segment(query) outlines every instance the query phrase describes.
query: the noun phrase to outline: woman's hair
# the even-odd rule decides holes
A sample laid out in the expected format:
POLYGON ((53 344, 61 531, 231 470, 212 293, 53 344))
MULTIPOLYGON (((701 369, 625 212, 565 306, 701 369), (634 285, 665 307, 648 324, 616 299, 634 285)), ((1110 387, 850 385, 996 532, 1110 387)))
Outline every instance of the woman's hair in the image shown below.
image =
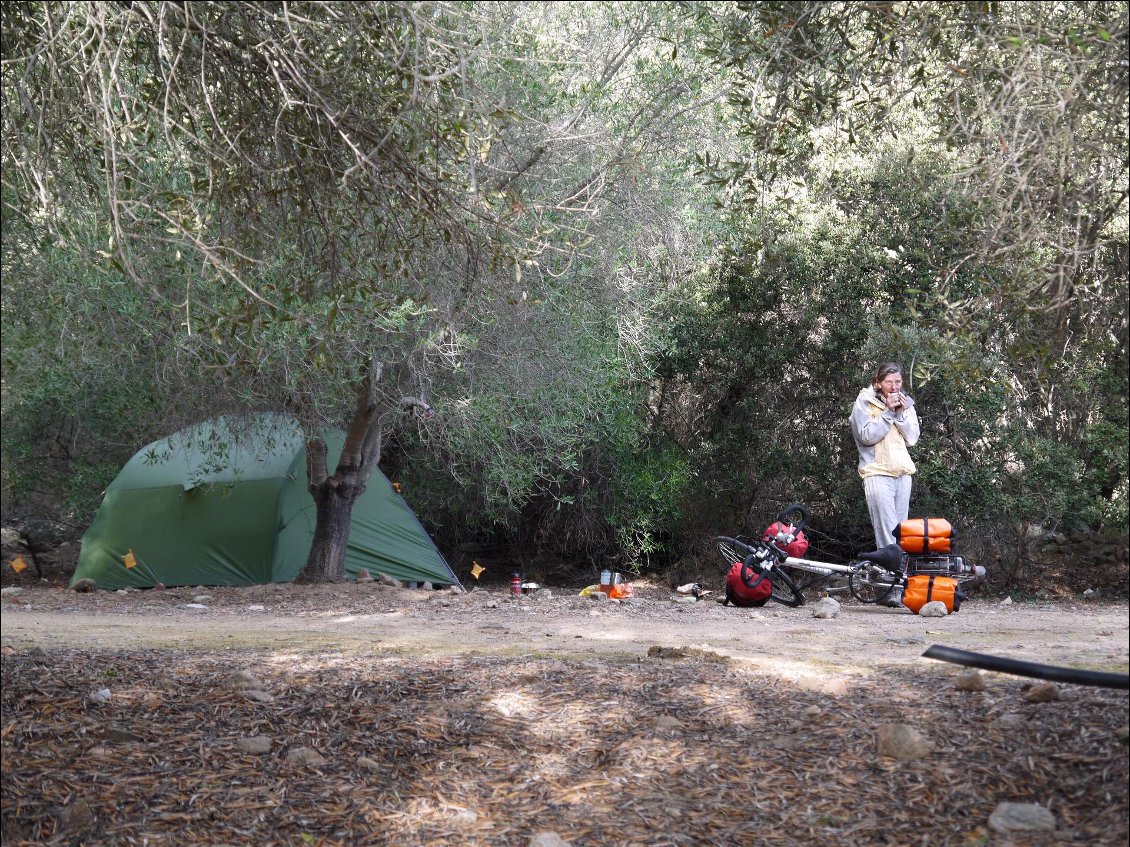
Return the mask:
POLYGON ((872 385, 880 384, 886 376, 897 373, 902 375, 902 368, 898 363, 892 362, 886 362, 878 366, 872 378, 872 385))

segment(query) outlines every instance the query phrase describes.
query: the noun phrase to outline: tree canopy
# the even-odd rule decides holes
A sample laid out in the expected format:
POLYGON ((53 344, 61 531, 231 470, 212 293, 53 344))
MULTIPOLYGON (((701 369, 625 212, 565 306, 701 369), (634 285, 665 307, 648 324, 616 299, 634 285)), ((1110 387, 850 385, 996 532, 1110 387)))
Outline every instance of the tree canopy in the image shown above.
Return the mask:
POLYGON ((630 567, 694 552, 708 534, 763 520, 788 501, 805 499, 844 549, 867 534, 845 414, 875 360, 903 360, 925 420, 916 501, 979 529, 987 555, 1014 551, 1028 525, 1127 528, 1127 3, 1011 3, 290 3, 22 3, 3 7, 3 442, 6 509, 44 488, 68 495, 81 523, 111 468, 137 446, 205 415, 270 410, 296 415, 311 435, 310 487, 317 497, 362 489, 377 460, 396 472, 443 545, 489 536, 588 562, 611 555, 630 567), (329 422, 351 432, 340 466, 318 464, 318 428, 329 422))

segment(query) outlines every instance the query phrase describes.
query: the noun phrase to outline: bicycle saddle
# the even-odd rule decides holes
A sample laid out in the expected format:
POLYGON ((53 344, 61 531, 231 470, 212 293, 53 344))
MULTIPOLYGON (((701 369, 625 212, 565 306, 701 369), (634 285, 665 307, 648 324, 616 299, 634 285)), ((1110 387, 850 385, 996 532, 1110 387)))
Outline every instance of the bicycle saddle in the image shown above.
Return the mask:
POLYGON ((897 544, 892 544, 878 550, 859 553, 857 559, 872 562, 887 570, 894 571, 901 571, 903 554, 901 547, 897 544))

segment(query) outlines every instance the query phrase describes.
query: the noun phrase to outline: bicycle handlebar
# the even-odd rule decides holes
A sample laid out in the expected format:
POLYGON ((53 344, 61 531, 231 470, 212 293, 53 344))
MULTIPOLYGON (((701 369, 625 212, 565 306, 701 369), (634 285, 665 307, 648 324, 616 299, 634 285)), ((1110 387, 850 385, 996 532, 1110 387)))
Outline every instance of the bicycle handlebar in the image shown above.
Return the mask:
POLYGON ((794 503, 784 508, 777 516, 777 521, 781 523, 785 523, 793 525, 794 529, 794 535, 798 535, 805 527, 809 521, 810 513, 804 505, 798 503, 794 503), (794 514, 799 515, 799 521, 790 520, 789 516, 794 514))

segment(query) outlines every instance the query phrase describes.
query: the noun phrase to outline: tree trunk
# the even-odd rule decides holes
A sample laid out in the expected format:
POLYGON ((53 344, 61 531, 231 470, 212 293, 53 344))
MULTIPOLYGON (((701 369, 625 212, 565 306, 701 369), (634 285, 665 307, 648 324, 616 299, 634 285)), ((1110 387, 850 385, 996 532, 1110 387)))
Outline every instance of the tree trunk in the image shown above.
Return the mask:
POLYGON ((336 582, 344 580, 346 575, 345 566, 346 554, 351 524, 352 509, 358 493, 355 486, 334 486, 335 477, 325 481, 314 495, 316 506, 316 524, 309 558, 300 575, 302 582, 336 582))
MULTIPOLYGON (((345 563, 354 502, 365 490, 371 472, 366 472, 370 462, 376 459, 370 455, 374 442, 379 445, 380 439, 364 439, 353 449, 348 436, 334 475, 329 475, 326 465, 326 444, 321 437, 310 438, 307 443, 308 488, 315 502, 316 512, 315 530, 309 557, 299 576, 302 582, 335 582, 344 580, 346 574, 345 563)), ((376 421, 366 421, 371 426, 376 421)))
MULTIPOLYGON (((346 556, 354 502, 366 489, 369 479, 379 460, 384 429, 392 425, 398 412, 424 403, 420 399, 377 393, 384 367, 375 360, 370 363, 358 389, 357 402, 335 471, 331 476, 328 471, 326 443, 321 437, 315 436, 307 440, 307 463, 308 489, 316 504, 316 524, 309 558, 297 578, 304 582, 334 582, 344 580, 346 556)), ((403 388, 410 376, 409 361, 405 360, 396 368, 391 381, 395 388, 403 388)))

